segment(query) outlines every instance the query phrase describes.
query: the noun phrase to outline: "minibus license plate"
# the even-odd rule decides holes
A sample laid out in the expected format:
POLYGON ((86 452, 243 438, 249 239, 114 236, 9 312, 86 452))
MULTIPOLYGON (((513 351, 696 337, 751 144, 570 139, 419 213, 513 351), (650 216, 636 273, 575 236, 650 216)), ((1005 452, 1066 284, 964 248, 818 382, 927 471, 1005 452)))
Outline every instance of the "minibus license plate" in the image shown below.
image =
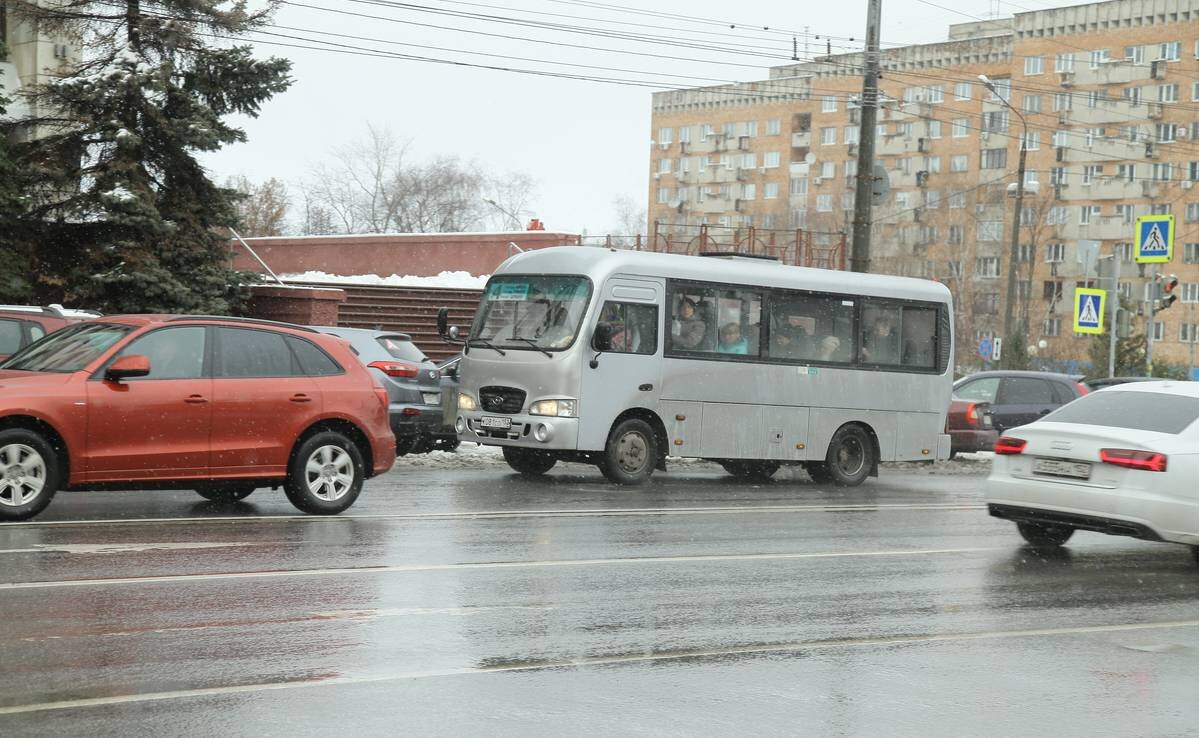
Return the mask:
POLYGON ((1089 479, 1091 472, 1091 463, 1072 462, 1053 459, 1038 458, 1033 461, 1032 470, 1034 474, 1082 479, 1089 479))
POLYGON ((481 418, 481 425, 485 428, 506 430, 511 428, 513 419, 505 417, 497 417, 485 416, 481 418))

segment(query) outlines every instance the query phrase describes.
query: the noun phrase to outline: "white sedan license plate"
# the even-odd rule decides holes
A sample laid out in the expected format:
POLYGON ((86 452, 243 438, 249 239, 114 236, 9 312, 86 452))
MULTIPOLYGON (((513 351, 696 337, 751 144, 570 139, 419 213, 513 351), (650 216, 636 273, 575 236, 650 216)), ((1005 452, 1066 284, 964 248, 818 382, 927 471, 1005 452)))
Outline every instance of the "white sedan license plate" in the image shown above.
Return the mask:
POLYGON ((424 402, 426 404, 432 405, 439 404, 441 398, 439 393, 422 393, 424 402))
POLYGON ((1034 474, 1081 479, 1089 479, 1091 472, 1091 463, 1064 461, 1060 460, 1039 458, 1033 460, 1032 469, 1034 474))
POLYGON ((485 416, 481 418, 481 425, 485 428, 506 430, 511 428, 512 424, 512 418, 485 416))

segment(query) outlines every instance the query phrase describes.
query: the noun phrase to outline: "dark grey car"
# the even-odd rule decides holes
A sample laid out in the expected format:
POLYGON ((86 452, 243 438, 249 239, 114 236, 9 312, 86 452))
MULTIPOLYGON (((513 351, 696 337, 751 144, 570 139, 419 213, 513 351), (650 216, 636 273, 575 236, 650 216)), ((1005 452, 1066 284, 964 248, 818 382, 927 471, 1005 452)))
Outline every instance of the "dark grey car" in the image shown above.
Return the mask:
POLYGON ((452 427, 452 419, 447 423, 442 401, 442 372, 412 341, 410 335, 389 331, 319 326, 313 326, 316 330, 347 339, 360 360, 380 379, 390 398, 390 424, 396 438, 397 456, 409 453, 426 453, 433 450, 452 450, 458 446, 458 438, 452 427))

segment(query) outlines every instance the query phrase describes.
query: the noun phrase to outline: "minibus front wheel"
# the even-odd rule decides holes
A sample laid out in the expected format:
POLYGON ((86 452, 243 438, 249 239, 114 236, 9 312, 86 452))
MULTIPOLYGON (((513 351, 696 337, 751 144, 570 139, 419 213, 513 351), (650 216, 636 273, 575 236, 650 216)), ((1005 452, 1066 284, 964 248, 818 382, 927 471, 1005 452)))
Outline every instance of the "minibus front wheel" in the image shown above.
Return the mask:
POLYGON ((660 451, 658 447, 657 437, 652 427, 645 421, 634 417, 618 422, 610 434, 605 448, 598 460, 599 469, 609 481, 623 485, 639 485, 648 481, 654 469, 659 463, 660 451))
POLYGON ((544 451, 519 447, 503 446, 503 455, 505 460, 512 469, 526 476, 539 476, 549 471, 557 462, 556 457, 544 451))

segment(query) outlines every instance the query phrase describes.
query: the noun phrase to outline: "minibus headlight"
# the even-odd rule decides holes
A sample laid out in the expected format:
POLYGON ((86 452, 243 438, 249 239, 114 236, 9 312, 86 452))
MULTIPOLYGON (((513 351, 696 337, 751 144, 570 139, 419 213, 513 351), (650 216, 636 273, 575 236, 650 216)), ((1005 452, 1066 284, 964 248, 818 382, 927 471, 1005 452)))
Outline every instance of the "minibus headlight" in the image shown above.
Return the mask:
POLYGON ((466 411, 473 411, 478 410, 478 404, 474 397, 466 393, 458 393, 458 409, 466 411))
POLYGON ((532 404, 530 410, 530 415, 564 417, 577 417, 577 400, 573 399, 552 399, 550 400, 542 400, 532 404))

